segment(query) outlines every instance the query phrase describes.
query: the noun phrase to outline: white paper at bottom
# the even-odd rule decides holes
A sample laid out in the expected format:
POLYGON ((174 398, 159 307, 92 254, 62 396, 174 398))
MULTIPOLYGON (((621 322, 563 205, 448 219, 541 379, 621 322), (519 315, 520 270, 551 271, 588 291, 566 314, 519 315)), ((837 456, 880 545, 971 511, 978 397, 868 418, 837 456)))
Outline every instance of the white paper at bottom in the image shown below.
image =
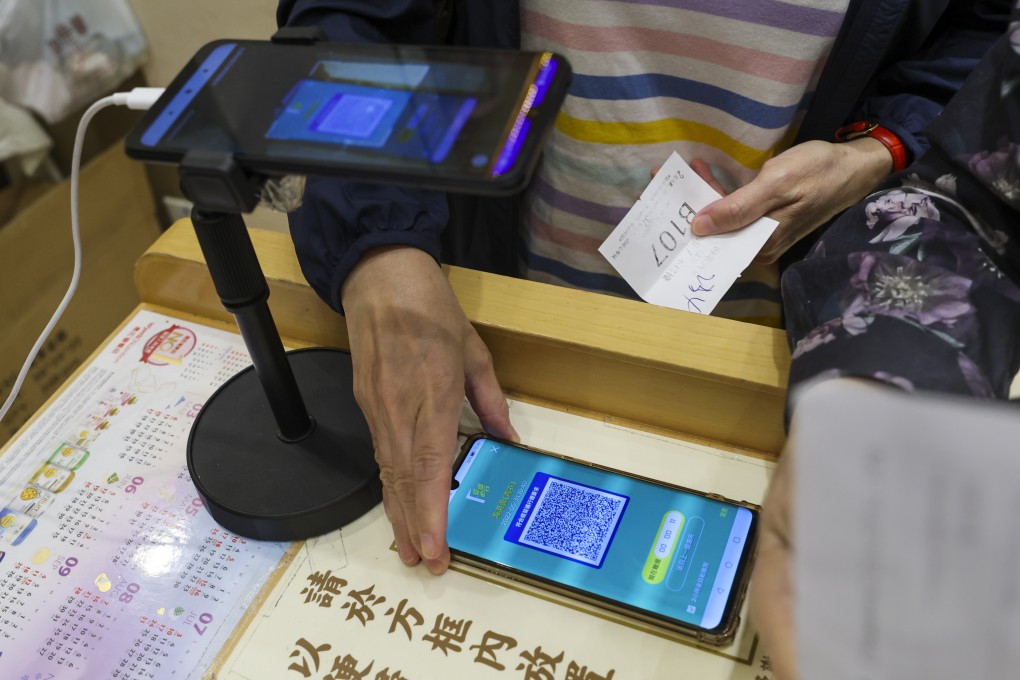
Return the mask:
POLYGON ((1020 676, 1020 465, 1020 409, 973 400, 950 400, 908 395, 885 388, 834 381, 814 386, 799 397, 791 443, 796 456, 794 509, 796 619, 800 677, 839 680, 1011 678, 1020 676))

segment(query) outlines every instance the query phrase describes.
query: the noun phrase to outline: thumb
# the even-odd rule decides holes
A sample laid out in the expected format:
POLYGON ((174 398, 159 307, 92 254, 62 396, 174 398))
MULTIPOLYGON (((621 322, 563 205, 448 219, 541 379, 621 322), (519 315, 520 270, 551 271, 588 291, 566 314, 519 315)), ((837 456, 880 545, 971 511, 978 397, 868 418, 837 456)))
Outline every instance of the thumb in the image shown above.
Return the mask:
POLYGON ((485 431, 494 436, 518 443, 520 438, 510 421, 508 404, 495 373, 490 353, 478 336, 474 336, 467 344, 465 355, 465 392, 469 402, 477 415, 485 431))
POLYGON ((691 225, 693 233, 702 236, 731 232, 742 228, 763 216, 771 210, 774 198, 764 185, 753 181, 728 195, 708 204, 697 213, 691 225))

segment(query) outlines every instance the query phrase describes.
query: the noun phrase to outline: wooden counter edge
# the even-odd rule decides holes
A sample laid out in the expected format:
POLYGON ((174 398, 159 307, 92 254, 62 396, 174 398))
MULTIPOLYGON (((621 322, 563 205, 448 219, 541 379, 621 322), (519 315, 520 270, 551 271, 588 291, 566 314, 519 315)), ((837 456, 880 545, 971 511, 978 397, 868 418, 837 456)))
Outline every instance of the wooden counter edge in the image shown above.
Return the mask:
MULTIPOLYGON (((760 452, 777 454, 784 439, 782 422, 789 358, 785 336, 780 330, 661 308, 639 302, 452 267, 443 267, 462 306, 489 347, 502 386, 512 392, 760 452)), ((190 222, 182 219, 162 235, 136 263, 135 280, 142 301, 213 319, 230 320, 216 296, 190 222)), ((251 237, 270 286, 270 307, 282 335, 313 344, 348 347, 345 321, 319 299, 304 280, 288 234, 251 229, 251 237)))

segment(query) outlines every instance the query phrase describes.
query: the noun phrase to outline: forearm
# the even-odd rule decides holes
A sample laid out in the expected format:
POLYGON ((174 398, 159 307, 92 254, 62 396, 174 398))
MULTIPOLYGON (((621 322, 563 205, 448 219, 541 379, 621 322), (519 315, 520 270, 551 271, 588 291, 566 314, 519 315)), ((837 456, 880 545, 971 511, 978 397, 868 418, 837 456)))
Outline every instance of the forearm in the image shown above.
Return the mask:
MULTIPOLYGON (((352 181, 319 178, 308 180, 301 208, 289 215, 292 238, 305 277, 323 300, 342 313, 339 291, 351 270, 366 252, 379 247, 400 245, 416 247, 438 261, 441 231, 449 218, 445 195, 411 188, 378 185, 352 181)), ((416 43, 431 42, 433 35, 432 0, 284 0, 279 4, 277 19, 281 26, 319 26, 333 42, 389 42, 416 43)))
POLYGON ((289 215, 291 233, 297 255, 305 277, 323 300, 337 311, 343 311, 339 292, 345 280, 364 254, 375 248, 400 245, 418 248, 438 261, 440 254, 440 236, 449 216, 445 194, 435 192, 331 179, 314 179, 308 181, 302 206, 289 215))

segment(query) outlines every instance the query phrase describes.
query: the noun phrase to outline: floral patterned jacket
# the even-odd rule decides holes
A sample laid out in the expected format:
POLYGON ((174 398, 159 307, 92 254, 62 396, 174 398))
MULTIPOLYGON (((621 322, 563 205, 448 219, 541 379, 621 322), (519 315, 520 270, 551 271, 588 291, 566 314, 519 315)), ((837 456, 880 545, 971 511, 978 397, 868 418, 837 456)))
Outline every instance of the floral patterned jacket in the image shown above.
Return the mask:
POLYGON ((1015 0, 1011 25, 927 132, 933 148, 911 167, 891 179, 883 188, 840 216, 822 236, 807 258, 789 269, 783 279, 783 295, 792 354, 791 387, 810 379, 831 376, 867 377, 904 388, 952 392, 986 398, 1006 398, 1020 367, 1020 0, 1015 0))

